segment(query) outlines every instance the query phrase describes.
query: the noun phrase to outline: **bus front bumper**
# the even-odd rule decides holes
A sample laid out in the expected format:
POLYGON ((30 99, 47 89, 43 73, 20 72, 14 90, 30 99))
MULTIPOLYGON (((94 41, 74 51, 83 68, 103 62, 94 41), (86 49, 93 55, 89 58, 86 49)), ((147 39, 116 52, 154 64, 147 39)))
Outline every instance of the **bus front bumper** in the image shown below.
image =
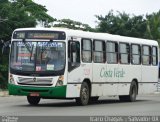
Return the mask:
POLYGON ((46 98, 44 97, 57 98, 65 98, 66 96, 66 86, 49 87, 40 87, 26 86, 22 86, 10 84, 8 86, 9 91, 9 95, 15 95, 28 96, 35 93, 39 95, 39 97, 46 98))

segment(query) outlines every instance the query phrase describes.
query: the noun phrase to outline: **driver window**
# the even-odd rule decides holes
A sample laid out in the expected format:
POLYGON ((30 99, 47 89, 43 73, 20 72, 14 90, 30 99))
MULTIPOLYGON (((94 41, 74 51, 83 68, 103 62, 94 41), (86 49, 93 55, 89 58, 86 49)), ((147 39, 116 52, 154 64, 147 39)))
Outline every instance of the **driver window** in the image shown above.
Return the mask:
POLYGON ((69 57, 71 62, 76 63, 80 63, 80 46, 79 42, 71 41, 69 43, 70 47, 69 45, 69 55, 70 53, 69 57))
POLYGON ((71 68, 71 70, 74 68, 79 66, 80 64, 80 43, 75 41, 69 41, 68 48, 68 63, 70 64, 69 69, 71 68))

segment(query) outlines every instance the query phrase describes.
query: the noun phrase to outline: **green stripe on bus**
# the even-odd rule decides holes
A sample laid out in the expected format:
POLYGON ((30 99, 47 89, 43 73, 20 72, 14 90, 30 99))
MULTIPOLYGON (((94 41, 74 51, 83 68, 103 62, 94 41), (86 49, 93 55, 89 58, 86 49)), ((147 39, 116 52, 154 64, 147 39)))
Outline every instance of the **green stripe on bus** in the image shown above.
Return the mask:
POLYGON ((51 97, 55 98, 53 97, 58 98, 65 98, 66 96, 66 86, 49 87, 37 87, 25 86, 21 86, 10 84, 8 86, 10 96, 11 95, 18 95, 27 96, 31 94, 29 93, 39 93, 40 97, 49 97, 53 98, 51 97))

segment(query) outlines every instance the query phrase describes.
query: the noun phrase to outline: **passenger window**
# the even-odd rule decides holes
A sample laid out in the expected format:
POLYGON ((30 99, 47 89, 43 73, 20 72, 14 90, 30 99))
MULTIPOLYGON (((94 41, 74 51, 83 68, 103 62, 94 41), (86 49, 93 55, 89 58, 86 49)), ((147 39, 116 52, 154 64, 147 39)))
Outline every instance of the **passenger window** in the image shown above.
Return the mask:
POLYGON ((143 65, 150 65, 151 63, 151 50, 150 46, 142 46, 142 61, 143 65))
POLYGON ((129 64, 130 62, 130 47, 128 43, 120 43, 119 47, 120 45, 120 52, 119 50, 120 54, 120 63, 123 64, 129 64))
POLYGON ((107 57, 107 63, 114 64, 118 63, 118 43, 116 42, 108 42, 106 43, 107 51, 107 55, 106 53, 107 57))
POLYGON ((157 54, 158 50, 157 52, 157 47, 153 46, 152 49, 152 65, 157 65, 158 63, 158 52, 157 54))
POLYGON ((82 61, 88 63, 92 62, 92 44, 91 40, 87 39, 82 39, 82 61))
POLYGON ((131 63, 136 65, 141 64, 141 50, 140 45, 134 44, 132 44, 131 49, 131 63))
POLYGON ((96 63, 104 63, 105 61, 105 42, 103 41, 98 40, 94 40, 94 50, 93 55, 95 64, 96 63))

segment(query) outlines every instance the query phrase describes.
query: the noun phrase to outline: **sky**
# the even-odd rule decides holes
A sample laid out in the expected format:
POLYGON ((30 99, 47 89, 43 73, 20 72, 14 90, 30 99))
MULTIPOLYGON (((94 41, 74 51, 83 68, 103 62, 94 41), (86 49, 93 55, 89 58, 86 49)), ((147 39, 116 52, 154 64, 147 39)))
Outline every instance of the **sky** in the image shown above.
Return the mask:
POLYGON ((82 22, 83 24, 87 24, 91 26, 92 27, 94 27, 98 24, 95 22, 99 20, 94 16, 96 15, 100 15, 104 16, 107 15, 110 10, 113 10, 116 15, 116 11, 124 12, 131 15, 143 15, 150 14, 154 12, 158 12, 160 9, 160 0, 32 0, 37 3, 45 6, 48 11, 47 13, 53 17, 53 18, 60 19, 70 19, 76 21, 82 22))

